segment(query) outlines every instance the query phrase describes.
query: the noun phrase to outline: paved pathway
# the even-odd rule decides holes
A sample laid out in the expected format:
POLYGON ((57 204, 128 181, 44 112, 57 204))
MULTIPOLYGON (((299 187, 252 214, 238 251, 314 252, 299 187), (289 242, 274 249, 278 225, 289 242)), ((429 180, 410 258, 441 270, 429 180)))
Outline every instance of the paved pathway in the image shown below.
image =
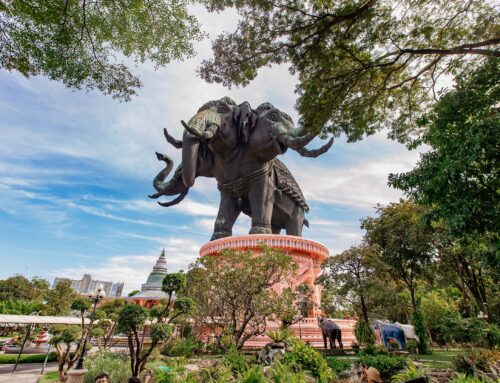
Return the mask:
MULTIPOLYGON (((37 383, 40 376, 40 372, 43 365, 43 363, 30 363, 28 364, 19 364, 17 369, 15 373, 12 372, 14 365, 12 364, 8 364, 0 365, 0 383, 37 383)), ((45 372, 50 371, 57 371, 57 363, 47 363, 45 370, 45 372)))

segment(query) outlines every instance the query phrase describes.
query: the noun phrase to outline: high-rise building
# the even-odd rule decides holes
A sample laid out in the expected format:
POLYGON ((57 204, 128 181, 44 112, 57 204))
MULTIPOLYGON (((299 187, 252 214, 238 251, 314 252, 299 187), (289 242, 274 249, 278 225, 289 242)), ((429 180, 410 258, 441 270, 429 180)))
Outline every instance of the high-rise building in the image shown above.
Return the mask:
POLYGON ((81 294, 92 295, 96 294, 98 289, 101 284, 107 297, 121 297, 123 289, 124 283, 115 283, 108 281, 93 280, 90 274, 84 274, 81 280, 75 280, 67 278, 55 278, 53 285, 54 289, 59 281, 64 280, 68 280, 72 283, 72 288, 77 292, 81 294))

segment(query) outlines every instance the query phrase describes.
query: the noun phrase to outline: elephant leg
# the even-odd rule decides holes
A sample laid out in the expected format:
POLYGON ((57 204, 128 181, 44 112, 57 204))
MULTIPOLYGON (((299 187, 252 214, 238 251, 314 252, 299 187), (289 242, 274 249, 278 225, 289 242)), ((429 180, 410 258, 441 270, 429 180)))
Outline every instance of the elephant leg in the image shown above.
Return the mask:
POLYGON ((241 211, 239 207, 235 198, 225 192, 221 192, 221 198, 218 215, 214 226, 214 232, 212 236, 211 241, 219 238, 227 237, 232 235, 232 228, 235 222, 241 211))
POLYGON ((304 213, 303 209, 299 207, 295 207, 295 208, 289 220, 287 221, 286 226, 286 234, 289 235, 298 236, 302 236, 302 230, 304 219, 304 213))
POLYGON ((271 225, 271 228, 272 234, 280 234, 281 230, 281 228, 277 226, 271 225))
POLYGON ((324 344, 324 349, 326 350, 328 349, 327 344, 327 336, 325 332, 322 332, 324 344))
POLYGON ((401 350, 406 350, 406 344, 405 339, 400 339, 399 341, 398 339, 399 346, 401 350))
POLYGON ((342 340, 341 330, 339 330, 341 329, 337 330, 337 339, 339 344, 339 348, 342 349, 343 349, 343 345, 342 340))
POLYGON ((382 335, 382 337, 383 343, 385 348, 388 348, 388 337, 384 335, 382 335))
POLYGON ((252 226, 249 234, 272 234, 271 225, 271 219, 273 210, 274 196, 274 178, 269 175, 261 177, 250 184, 248 194, 252 217, 252 226))
POLYGON ((329 334, 330 348, 331 349, 336 349, 335 340, 335 334, 334 332, 330 332, 329 334))

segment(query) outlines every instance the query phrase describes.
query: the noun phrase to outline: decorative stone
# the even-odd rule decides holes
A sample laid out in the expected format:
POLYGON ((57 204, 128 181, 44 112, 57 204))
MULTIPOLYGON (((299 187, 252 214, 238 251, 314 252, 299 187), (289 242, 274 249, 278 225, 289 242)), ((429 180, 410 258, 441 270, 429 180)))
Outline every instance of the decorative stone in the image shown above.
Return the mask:
POLYGON ((270 366, 276 358, 280 357, 286 353, 285 348, 272 348, 268 346, 265 346, 265 347, 261 349, 259 353, 257 358, 258 362, 265 364, 266 366, 270 366))

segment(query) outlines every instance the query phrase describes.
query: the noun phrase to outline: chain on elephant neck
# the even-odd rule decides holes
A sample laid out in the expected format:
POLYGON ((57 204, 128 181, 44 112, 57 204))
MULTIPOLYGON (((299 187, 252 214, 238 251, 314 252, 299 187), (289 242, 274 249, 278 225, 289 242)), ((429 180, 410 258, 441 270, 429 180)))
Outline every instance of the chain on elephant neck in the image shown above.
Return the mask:
POLYGON ((253 172, 243 176, 239 176, 225 181, 221 184, 218 184, 218 188, 221 192, 225 192, 235 197, 241 197, 247 193, 249 184, 255 181, 261 177, 269 173, 271 169, 271 166, 269 162, 267 162, 264 167, 253 172))

